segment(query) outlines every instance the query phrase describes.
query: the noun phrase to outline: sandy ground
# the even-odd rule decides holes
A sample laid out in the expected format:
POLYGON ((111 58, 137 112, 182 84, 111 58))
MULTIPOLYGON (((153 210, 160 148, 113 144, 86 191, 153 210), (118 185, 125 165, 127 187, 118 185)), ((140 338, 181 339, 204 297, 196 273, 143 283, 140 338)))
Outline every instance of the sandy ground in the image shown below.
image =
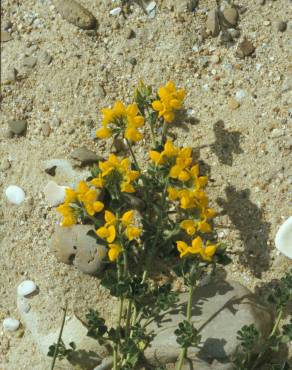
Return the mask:
MULTIPOLYGON (((171 129, 177 138, 177 143, 193 147, 210 177, 209 193, 213 204, 221 213, 217 219, 219 238, 228 244, 234 262, 227 270, 228 277, 236 280, 253 290, 281 277, 291 264, 289 260, 277 255, 274 245, 274 236, 279 226, 291 213, 292 160, 291 155, 292 143, 291 56, 291 20, 284 33, 277 31, 277 22, 291 19, 291 4, 289 0, 266 1, 266 5, 260 5, 259 1, 239 0, 240 18, 238 25, 241 35, 230 48, 220 42, 220 37, 201 40, 208 10, 215 6, 215 0, 200 1, 197 13, 181 13, 170 10, 171 1, 161 1, 154 19, 147 17, 137 5, 128 18, 110 16, 109 11, 115 6, 110 1, 84 0, 80 2, 95 15, 99 22, 97 33, 80 30, 60 17, 51 1, 41 0, 3 0, 1 4, 2 22, 10 20, 12 24, 12 40, 1 44, 2 82, 12 66, 20 72, 17 82, 1 86, 0 151, 0 248, 1 258, 0 281, 0 319, 10 316, 18 317, 16 306, 16 287, 24 279, 34 280, 40 288, 39 307, 44 312, 45 328, 58 327, 61 319, 61 307, 67 299, 70 308, 94 306, 110 319, 114 304, 95 278, 84 275, 73 267, 60 264, 50 252, 48 242, 58 218, 55 211, 47 206, 42 191, 50 177, 42 169, 43 160, 58 158, 68 158, 73 149, 84 145, 102 155, 108 154, 109 146, 92 140, 92 133, 100 122, 100 108, 111 105, 118 98, 129 102, 134 88, 140 78, 157 88, 170 79, 187 90, 186 108, 192 109, 195 124, 171 129), (10 206, 5 198, 4 189, 12 184, 22 187, 28 196, 21 206, 10 206), (26 119, 28 124, 27 134, 22 137, 6 138, 7 122, 11 119, 26 119), (237 45, 246 36, 256 47, 254 56, 240 59, 235 55, 237 45), (53 58, 49 65, 38 62, 34 68, 25 68, 22 61, 25 55, 38 57, 45 50, 53 58), (231 97, 241 97, 240 106, 233 110, 228 104, 231 97), (137 36, 131 39, 126 38, 132 28, 137 36), (136 57, 137 64, 133 65, 128 61, 136 57), (50 134, 43 129, 50 125, 50 134), (12 167, 5 168, 8 159, 12 167), (286 88, 290 78, 290 91, 286 88)), ((23 336, 9 335, 0 329, 0 370, 44 370, 50 362, 39 354, 25 328, 23 336)), ((136 147, 140 160, 146 159, 148 143, 144 141, 136 147)))

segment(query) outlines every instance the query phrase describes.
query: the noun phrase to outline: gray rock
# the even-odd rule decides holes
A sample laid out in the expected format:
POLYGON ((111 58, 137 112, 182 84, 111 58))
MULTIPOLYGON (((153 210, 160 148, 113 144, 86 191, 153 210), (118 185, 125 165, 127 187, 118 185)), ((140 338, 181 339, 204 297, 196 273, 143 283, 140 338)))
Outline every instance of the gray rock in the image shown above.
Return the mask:
POLYGON ((11 29, 13 24, 12 23, 10 20, 5 20, 3 23, 2 28, 3 26, 3 30, 8 31, 6 30, 11 29))
POLYGON ((223 11, 223 15, 222 19, 225 25, 229 27, 232 26, 236 26, 238 19, 238 12, 236 8, 231 6, 226 6, 223 11))
POLYGON ((98 164, 96 163, 100 160, 102 160, 102 158, 92 151, 86 148, 82 147, 82 148, 75 149, 71 154, 71 158, 72 158, 77 161, 78 161, 81 166, 84 165, 95 163, 98 164))
POLYGON ((23 58, 23 66, 30 68, 36 67, 35 66, 37 62, 37 58, 36 57, 28 56, 23 58))
POLYGON ((55 5, 58 11, 62 16, 65 19, 69 22, 82 29, 92 29, 96 28, 97 22, 96 18, 85 8, 77 2, 73 0, 55 0, 55 5))
MULTIPOLYGON (((258 329, 262 332, 264 337, 269 334, 271 323, 271 317, 267 310, 256 302, 254 297, 248 289, 236 282, 217 282, 203 287, 197 288, 194 295, 192 313, 192 321, 194 325, 199 331, 202 338, 202 344, 199 349, 193 347, 189 349, 188 356, 193 362, 197 358, 210 362, 215 359, 220 362, 228 361, 229 357, 234 353, 238 344, 237 336, 237 332, 244 325, 249 325, 254 323, 258 329)), ((176 305, 160 322, 156 321, 149 325, 149 331, 153 330, 156 335, 152 343, 151 347, 146 350, 145 355, 150 364, 176 362, 180 351, 174 332, 180 322, 185 321, 185 314, 187 303, 188 293, 180 294, 180 301, 176 305)))
POLYGON ((236 53, 238 57, 243 58, 244 58, 253 54, 255 50, 255 48, 251 41, 245 38, 238 46, 236 53))
POLYGON ((97 92, 100 98, 105 98, 106 96, 106 92, 103 86, 104 85, 98 84, 97 87, 97 92))
POLYGON ((68 264, 73 264, 81 271, 88 274, 94 275, 101 271, 102 267, 102 261, 106 255, 106 250, 105 246, 96 243, 96 239, 86 234, 91 230, 95 230, 89 225, 75 225, 71 227, 63 227, 57 226, 51 240, 51 248, 59 261, 68 264))
POLYGON ((12 36, 6 31, 1 30, 1 42, 7 42, 11 40, 12 40, 12 36))
POLYGON ((8 122, 8 125, 11 132, 17 135, 19 135, 24 134, 27 128, 27 122, 23 120, 12 120, 8 122))
POLYGON ((206 25, 212 36, 214 37, 218 36, 220 29, 218 13, 217 9, 212 9, 208 14, 207 18, 206 25))
POLYGON ((183 0, 177 1, 175 0, 173 3, 174 9, 176 12, 181 13, 189 11, 190 12, 195 11, 195 10, 198 5, 198 0, 183 0))
POLYGON ((52 60, 52 56, 46 51, 42 51, 39 53, 38 60, 43 64, 49 65, 50 64, 52 60))
POLYGON ((126 38, 128 39, 132 39, 136 37, 136 34, 133 29, 128 29, 126 32, 126 38))
POLYGON ((233 37, 231 38, 239 38, 240 36, 240 31, 236 29, 232 28, 228 29, 229 34, 233 37))
POLYGON ((277 30, 280 32, 285 32, 287 28, 287 23, 283 21, 279 21, 281 22, 278 22, 277 26, 277 30))
POLYGON ((8 84, 16 81, 18 72, 15 68, 9 68, 6 72, 4 76, 3 82, 6 84, 8 84))
POLYGON ((193 361, 186 359, 184 364, 182 368, 182 370, 191 370, 195 369, 202 370, 234 370, 234 366, 230 363, 222 363, 215 360, 210 364, 206 362, 199 359, 197 359, 193 361))

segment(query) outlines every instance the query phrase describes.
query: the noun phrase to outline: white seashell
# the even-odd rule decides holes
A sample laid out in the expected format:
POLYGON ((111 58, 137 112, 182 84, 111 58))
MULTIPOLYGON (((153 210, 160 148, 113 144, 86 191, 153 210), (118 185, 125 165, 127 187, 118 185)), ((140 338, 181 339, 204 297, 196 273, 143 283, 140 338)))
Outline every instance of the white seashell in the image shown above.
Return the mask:
POLYGON ((25 198, 25 194, 23 190, 19 187, 14 185, 9 185, 11 186, 8 186, 5 192, 7 198, 10 203, 18 205, 22 203, 23 202, 25 198))
POLYGON ((121 7, 117 7, 113 9, 110 11, 110 13, 111 15, 116 16, 120 14, 122 10, 122 8, 121 7))
POLYGON ((276 235, 275 240, 275 244, 277 249, 288 258, 292 259, 292 216, 291 216, 281 225, 276 235))
POLYGON ((26 280, 19 284, 18 289, 17 287, 17 292, 18 296, 22 297, 26 297, 30 295, 35 292, 36 292, 37 288, 37 286, 34 282, 30 280, 26 280))
POLYGON ((53 181, 50 181, 45 187, 43 192, 47 201, 50 206, 57 206, 65 201, 66 191, 66 187, 64 186, 60 186, 53 181))
POLYGON ((3 328, 7 331, 11 331, 11 332, 15 331, 19 328, 20 324, 19 320, 11 318, 5 318, 3 322, 3 328))

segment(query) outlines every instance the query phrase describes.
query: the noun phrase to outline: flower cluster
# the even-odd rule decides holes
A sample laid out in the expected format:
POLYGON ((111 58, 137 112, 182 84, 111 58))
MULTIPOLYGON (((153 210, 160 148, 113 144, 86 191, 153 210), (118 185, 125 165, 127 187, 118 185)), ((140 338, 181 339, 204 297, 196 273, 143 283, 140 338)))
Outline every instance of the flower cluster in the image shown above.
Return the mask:
POLYGON ((100 195, 100 191, 92 187, 89 187, 85 181, 81 181, 75 190, 67 187, 66 191, 65 200, 63 204, 57 207, 57 211, 63 215, 63 220, 61 224, 63 226, 71 226, 77 223, 78 215, 78 211, 83 208, 89 216, 94 216, 94 214, 103 210, 104 204, 100 201, 98 199, 100 195))
POLYGON ((115 154, 110 154, 108 160, 99 162, 99 172, 98 176, 91 180, 92 185, 98 188, 102 188, 106 186, 110 187, 114 184, 118 184, 121 192, 132 193, 136 191, 132 183, 139 177, 139 171, 132 170, 129 158, 119 159, 115 154))
POLYGON ((185 90, 181 89, 177 90, 175 85, 173 81, 169 81, 166 85, 160 88, 158 92, 159 100, 152 101, 152 106, 154 110, 158 112, 158 116, 163 117, 165 121, 171 123, 174 119, 175 115, 175 111, 179 110, 182 106, 182 102, 185 97, 185 90))
POLYGON ((102 123, 103 128, 97 130, 96 134, 97 138, 101 139, 105 139, 111 137, 114 133, 118 133, 122 132, 124 137, 125 138, 134 142, 140 141, 143 137, 140 131, 137 129, 143 127, 144 123, 144 117, 140 115, 138 107, 136 103, 131 104, 126 107, 121 101, 117 101, 112 108, 108 108, 102 109, 103 116, 102 123))
POLYGON ((190 246, 186 243, 182 241, 177 241, 177 248, 180 253, 180 257, 182 258, 189 255, 200 255, 203 260, 206 261, 211 262, 214 255, 216 251, 217 247, 216 245, 207 244, 205 247, 202 240, 199 236, 194 239, 193 239, 191 244, 190 246))
POLYGON ((115 214, 110 211, 106 210, 104 215, 105 223, 104 225, 96 230, 96 234, 101 238, 107 241, 109 248, 108 254, 110 261, 115 261, 123 250, 121 244, 122 244, 120 239, 123 237, 130 241, 139 237, 141 231, 138 227, 134 226, 134 211, 130 210, 124 213, 120 219, 115 214))

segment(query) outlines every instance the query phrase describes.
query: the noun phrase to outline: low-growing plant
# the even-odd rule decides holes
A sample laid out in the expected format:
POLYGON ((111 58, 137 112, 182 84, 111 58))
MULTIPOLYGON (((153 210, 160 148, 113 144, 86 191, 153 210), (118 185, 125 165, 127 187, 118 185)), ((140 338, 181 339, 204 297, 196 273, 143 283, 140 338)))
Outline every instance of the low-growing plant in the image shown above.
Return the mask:
MULTIPOLYGON (((155 94, 150 86, 140 82, 134 94, 134 102, 128 105, 120 101, 116 102, 113 107, 102 109, 102 118, 101 127, 95 132, 98 139, 123 140, 127 146, 130 157, 121 158, 113 154, 92 168, 91 177, 79 183, 75 189, 67 189, 65 202, 56 209, 63 215, 62 226, 67 227, 76 224, 93 224, 93 230, 89 233, 100 244, 106 245, 109 265, 100 283, 119 301, 116 324, 110 328, 97 310, 90 310, 84 323, 87 327, 89 336, 111 347, 113 358, 113 369, 134 369, 139 363, 144 361, 144 353, 151 343, 155 334, 148 328, 154 320, 159 320, 177 303, 177 296, 169 283, 159 284, 152 278, 162 265, 166 266, 166 274, 175 273, 183 279, 189 291, 189 296, 185 320, 181 323, 175 333, 181 349, 177 370, 181 369, 189 347, 199 345, 201 338, 197 330, 191 323, 191 310, 194 290, 204 274, 213 272, 217 263, 225 263, 225 247, 217 243, 212 232, 213 219, 217 212, 209 206, 209 199, 206 192, 208 178, 200 173, 199 165, 193 161, 192 147, 176 147, 168 135, 171 123, 175 122, 177 114, 183 107, 185 93, 184 89, 178 89, 171 80, 155 94), (135 153, 135 144, 150 136, 152 140, 148 163, 141 162, 135 153)), ((60 346, 60 355, 66 355, 66 349, 60 346)))
MULTIPOLYGON (((292 341, 292 318, 289 323, 281 326, 284 312, 292 302, 292 270, 282 278, 277 286, 271 289, 267 297, 267 301, 274 306, 275 314, 275 318, 273 326, 269 336, 265 339, 254 324, 247 326, 243 326, 238 333, 238 337, 240 344, 234 357, 233 361, 235 370, 253 370, 258 368, 264 363, 270 362, 272 353, 276 353, 280 351, 282 346, 292 341), (255 348, 260 349, 259 351, 255 351, 255 348)), ((271 370, 286 370, 290 368, 288 364, 284 359, 279 363, 272 364, 271 370)))

